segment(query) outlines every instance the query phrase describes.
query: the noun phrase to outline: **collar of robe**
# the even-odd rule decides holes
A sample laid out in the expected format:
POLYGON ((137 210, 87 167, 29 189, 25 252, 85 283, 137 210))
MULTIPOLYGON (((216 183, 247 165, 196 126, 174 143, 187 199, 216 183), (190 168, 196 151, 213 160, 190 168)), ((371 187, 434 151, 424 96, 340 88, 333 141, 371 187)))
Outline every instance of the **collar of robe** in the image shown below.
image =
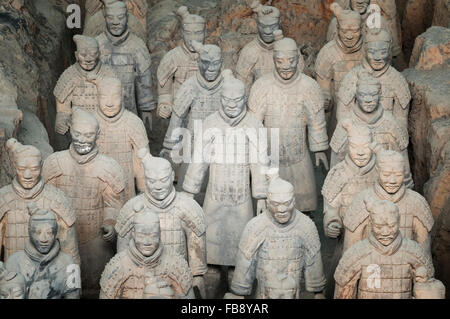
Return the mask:
POLYGON ((382 245, 375 237, 372 231, 371 231, 368 237, 369 242, 377 251, 383 255, 392 255, 398 251, 402 244, 402 236, 400 232, 399 231, 397 236, 391 244, 387 246, 382 245))
POLYGON ((358 51, 362 48, 363 40, 363 36, 361 35, 359 40, 358 41, 353 47, 349 48, 345 46, 339 37, 339 36, 340 35, 336 36, 336 42, 338 46, 341 50, 343 52, 346 54, 349 54, 354 53, 358 51))
POLYGON ((21 198, 26 199, 33 199, 37 197, 42 191, 45 185, 45 184, 42 178, 37 182, 35 186, 30 189, 26 189, 21 186, 17 179, 17 177, 15 177, 12 182, 12 187, 16 194, 20 196, 21 198))
POLYGON ((164 209, 168 207, 174 200, 176 196, 176 191, 174 187, 172 187, 172 189, 168 196, 162 200, 158 200, 156 199, 146 192, 145 191, 145 196, 148 201, 153 205, 160 209, 164 209))
POLYGON ((233 127, 238 125, 246 115, 247 113, 247 108, 245 105, 242 111, 239 115, 234 118, 231 118, 227 116, 223 110, 223 107, 220 107, 219 110, 220 117, 230 126, 233 127))
POLYGON ((290 79, 286 80, 281 77, 278 73, 275 67, 273 71, 274 72, 274 76, 276 80, 275 83, 282 87, 288 86, 300 79, 301 72, 297 69, 293 76, 290 79))
POLYGON ((214 81, 208 81, 201 75, 200 71, 197 71, 196 77, 198 82, 201 87, 207 90, 214 90, 219 87, 223 80, 223 78, 220 74, 214 81))
POLYGON ((380 70, 373 70, 365 57, 362 62, 362 65, 365 70, 374 77, 378 78, 387 72, 390 66, 390 64, 388 63, 380 70))
POLYGON ((109 123, 115 123, 119 121, 122 117, 124 113, 124 109, 123 103, 120 110, 115 116, 111 117, 109 117, 104 114, 100 109, 100 107, 97 107, 97 113, 100 118, 109 123))
POLYGON ((199 53, 195 52, 191 52, 186 45, 184 41, 183 42, 181 45, 181 49, 182 48, 184 53, 188 56, 191 61, 197 61, 199 57, 199 53))
POLYGON ((405 185, 403 184, 398 191, 394 194, 390 194, 385 191, 381 185, 377 182, 374 187, 375 192, 378 197, 383 200, 388 200, 394 203, 396 203, 400 201, 403 197, 405 195, 406 189, 405 185))
POLYGON ((265 43, 258 34, 257 38, 257 42, 261 48, 263 48, 265 50, 272 51, 274 47, 275 41, 274 41, 271 43, 265 43))
POLYGON ((376 161, 375 156, 372 155, 372 156, 370 160, 366 166, 362 167, 357 166, 351 159, 349 154, 348 153, 345 157, 345 162, 350 171, 357 175, 362 176, 370 172, 374 168, 376 161))
POLYGON ((52 260, 56 258, 60 251, 60 244, 58 239, 56 239, 53 246, 50 251, 46 254, 43 254, 38 251, 32 244, 30 238, 25 244, 24 251, 27 256, 32 260, 39 263, 40 264, 39 266, 41 269, 48 265, 52 260))
POLYGON ((368 113, 362 111, 358 105, 353 106, 353 111, 356 116, 365 123, 372 125, 379 121, 383 115, 384 111, 383 107, 379 104, 377 108, 374 112, 368 113))
POLYGON ((130 32, 128 29, 120 36, 114 36, 107 31, 106 30, 106 35, 108 39, 109 39, 113 46, 119 46, 123 44, 128 38, 130 34, 130 32))

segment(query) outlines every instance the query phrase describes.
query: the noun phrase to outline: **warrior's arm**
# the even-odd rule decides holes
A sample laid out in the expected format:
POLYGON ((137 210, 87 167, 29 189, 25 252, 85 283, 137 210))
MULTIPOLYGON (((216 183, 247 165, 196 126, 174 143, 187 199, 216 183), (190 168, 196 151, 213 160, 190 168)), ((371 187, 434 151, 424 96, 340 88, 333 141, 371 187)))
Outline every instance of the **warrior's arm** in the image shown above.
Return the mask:
POLYGON ((188 261, 190 270, 191 269, 193 276, 198 276, 203 275, 207 272, 206 251, 206 232, 199 236, 193 231, 187 227, 185 229, 186 233, 188 256, 188 261))
POLYGON ((345 230, 344 242, 343 251, 345 252, 348 248, 367 237, 366 234, 369 221, 368 217, 355 229, 354 233, 347 228, 345 230))
POLYGON ((248 96, 250 92, 251 87, 254 81, 254 67, 255 63, 251 61, 249 57, 248 56, 248 49, 247 51, 245 47, 239 56, 236 66, 235 70, 236 72, 236 78, 240 80, 244 83, 246 90, 246 95, 248 96))
POLYGON ((75 263, 80 266, 80 259, 78 247, 78 243, 76 231, 75 224, 69 227, 66 223, 60 221, 58 231, 58 238, 60 242, 61 246, 61 250, 70 255, 75 263))
POLYGON ((233 276, 232 283, 230 288, 231 292, 237 295, 242 296, 251 295, 252 288, 256 275, 256 258, 254 253, 251 258, 252 259, 247 259, 243 252, 239 249, 237 253, 236 260, 236 265, 235 270, 233 276))
POLYGON ((431 254, 431 238, 427 228, 424 225, 417 217, 413 217, 413 224, 414 240, 421 245, 427 254, 431 254))
POLYGON ((344 152, 340 152, 336 153, 333 149, 331 152, 330 167, 333 167, 344 160, 345 158, 345 154, 344 152))
POLYGON ((315 97, 310 101, 306 101, 307 105, 308 129, 308 135, 309 147, 311 152, 322 152, 328 149, 329 145, 326 127, 326 123, 324 109, 324 102, 321 93, 318 89, 317 92, 313 92, 312 95, 315 97), (315 95, 321 95, 319 96, 314 96, 315 95))
POLYGON ((117 237, 117 252, 119 252, 127 249, 130 241, 131 239, 131 230, 124 235, 123 236, 119 235, 117 237))
POLYGON ((323 227, 326 229, 330 223, 334 222, 339 223, 342 227, 343 223, 342 220, 339 214, 339 208, 332 206, 324 197, 324 208, 323 227))
POLYGON ((152 82, 151 69, 147 68, 143 73, 138 75, 135 79, 136 93, 137 104, 140 111, 149 112, 156 108, 156 103, 153 96, 152 89, 152 82))
POLYGON ((174 136, 173 134, 176 133, 176 129, 181 128, 183 123, 183 118, 178 116, 175 112, 173 112, 171 117, 167 131, 164 140, 163 144, 164 148, 169 149, 167 150, 172 150, 174 147, 179 141, 181 136, 177 135, 174 136))
POLYGON ((104 209, 104 214, 103 223, 113 225, 115 224, 118 213, 125 201, 125 195, 123 187, 120 192, 115 191, 110 185, 106 185, 102 195, 103 195, 104 209))
POLYGON ((403 128, 407 128, 408 126, 408 117, 410 108, 410 104, 408 102, 408 104, 404 109, 402 106, 395 97, 394 99, 394 103, 393 112, 394 117, 399 121, 398 124, 403 128))
POLYGON ((72 111, 71 108, 71 101, 68 97, 64 102, 61 102, 57 97, 56 99, 56 107, 57 113, 65 113, 69 115, 69 117, 72 111))
MULTIPOLYGON (((270 160, 268 154, 267 143, 260 143, 259 138, 261 138, 258 131, 256 136, 249 132, 249 142, 250 162, 252 189, 252 194, 253 198, 258 199, 265 199, 267 196, 268 183, 266 177, 270 164, 270 160), (258 158, 251 158, 257 153, 258 158)), ((263 128, 262 123, 259 123, 258 128, 260 132, 263 128)))
POLYGON ((356 299, 357 293, 357 287, 359 279, 360 279, 361 271, 360 271, 355 274, 355 275, 349 282, 343 285, 340 285, 340 284, 336 282, 335 288, 334 299, 356 299))

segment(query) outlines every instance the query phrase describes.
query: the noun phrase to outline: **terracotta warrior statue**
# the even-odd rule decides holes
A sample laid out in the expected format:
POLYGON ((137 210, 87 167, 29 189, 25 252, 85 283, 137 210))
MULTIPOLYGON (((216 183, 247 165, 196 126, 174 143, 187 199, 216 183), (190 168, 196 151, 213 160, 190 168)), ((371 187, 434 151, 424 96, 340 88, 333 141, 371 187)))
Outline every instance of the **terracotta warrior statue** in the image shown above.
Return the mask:
MULTIPOLYGON (((223 78, 221 75, 222 59, 222 55, 220 47, 213 45, 204 45, 194 40, 191 43, 199 55, 199 60, 198 65, 199 69, 195 75, 191 77, 182 84, 176 95, 173 107, 173 111, 163 145, 165 156, 174 159, 169 155, 179 144, 179 135, 174 131, 184 126, 188 129, 191 136, 183 135, 182 146, 184 156, 185 151, 190 159, 194 142, 194 127, 200 125, 206 117, 219 110, 220 104, 220 94, 223 82, 223 78)), ((185 160, 182 162, 177 184, 181 188, 188 165, 185 160)), ((201 193, 205 192, 207 183, 205 183, 201 193)))
MULTIPOLYGON (((206 234, 207 262, 211 267, 211 272, 219 276, 218 266, 234 266, 240 238, 245 225, 254 215, 252 197, 257 200, 257 212, 261 212, 265 206, 267 187, 265 172, 269 165, 266 147, 259 145, 257 134, 263 126, 261 122, 252 114, 246 110, 246 102, 245 87, 243 82, 235 78, 230 70, 223 70, 224 81, 221 91, 221 106, 219 110, 206 118, 203 123, 203 141, 194 146, 194 159, 189 165, 183 184, 183 189, 192 196, 200 192, 204 178, 209 168, 209 178, 203 208, 206 219, 206 234)), ((212 287, 210 291, 215 294, 217 287, 212 287)))
POLYGON ((28 223, 29 217, 27 205, 32 202, 37 204, 40 208, 50 210, 54 212, 58 226, 58 232, 57 237, 63 252, 71 256, 76 263, 80 263, 77 237, 75 228, 76 214, 71 202, 64 192, 57 188, 45 182, 41 176, 42 162, 41 152, 36 147, 29 145, 23 145, 13 138, 7 141, 6 145, 10 152, 15 172, 15 177, 10 185, 5 186, 0 189, 0 247, 3 246, 5 261, 14 253, 23 250, 29 237, 28 228, 28 223))
POLYGON ((194 295, 192 287, 193 277, 186 260, 178 254, 172 254, 170 249, 166 249, 166 245, 162 241, 162 233, 160 223, 159 214, 140 202, 135 202, 133 207, 134 213, 131 219, 131 238, 124 250, 118 252, 109 262, 106 266, 101 278, 101 286, 100 299, 146 299, 152 296, 165 296, 165 298, 182 299, 193 299, 194 295))
POLYGON ((181 17, 182 33, 182 44, 176 47, 165 54, 160 63, 157 70, 158 92, 158 104, 157 113, 160 118, 168 119, 171 115, 175 96, 183 83, 188 79, 196 75, 198 70, 199 58, 199 54, 192 45, 192 41, 194 40, 203 44, 205 40, 206 23, 204 18, 194 14, 190 14, 186 6, 181 6, 177 11, 177 15, 181 17))
POLYGON ((408 120, 409 104, 411 97, 408 84, 403 75, 391 66, 391 60, 392 38, 388 31, 381 29, 370 29, 365 36, 365 45, 364 43, 365 56, 361 64, 355 67, 345 76, 340 85, 337 97, 337 116, 338 122, 342 118, 351 113, 352 108, 355 108, 357 84, 360 73, 367 72, 379 80, 381 87, 380 104, 386 111, 390 112, 402 127, 406 129, 408 120))
POLYGON ((197 287, 204 296, 204 281, 203 276, 207 271, 206 259, 205 222, 202 209, 194 200, 176 191, 173 184, 174 172, 169 161, 159 157, 153 157, 144 149, 139 152, 144 167, 145 179, 145 192, 129 200, 120 210, 115 228, 117 232, 117 251, 126 250, 132 237, 132 222, 136 212, 132 209, 137 204, 142 205, 158 214, 161 228, 161 239, 166 251, 184 258, 188 263, 193 275, 193 285, 197 287))
POLYGON ((12 272, 7 270, 2 262, 0 262, 0 299, 26 299, 27 295, 27 292, 25 279, 20 273, 12 272))
POLYGON ((144 123, 147 119, 151 120, 151 111, 156 107, 152 92, 151 63, 151 58, 146 44, 128 28, 128 10, 126 5, 123 1, 115 0, 108 0, 105 4, 104 13, 106 21, 106 31, 96 37, 99 44, 101 58, 102 62, 110 66, 114 69, 122 83, 123 93, 123 103, 125 108, 137 115, 139 111, 144 123))
MULTIPOLYGON (((116 0, 85 0, 85 15, 83 33, 85 35, 94 37, 97 36, 106 30, 105 16, 103 11, 104 5, 116 0)), ((147 18, 148 5, 146 0, 120 0, 125 2, 129 12, 128 19, 128 23, 130 30, 145 42, 147 37, 147 18)))
POLYGON ((98 296, 100 275, 105 265, 114 254, 114 247, 112 243, 115 237, 114 227, 117 214, 124 203, 125 191, 125 179, 123 171, 118 163, 113 159, 99 153, 96 143, 99 133, 99 125, 94 115, 80 109, 74 109, 70 129, 72 142, 68 150, 51 154, 44 162, 42 176, 46 182, 62 189, 72 201, 77 217, 76 225, 82 271, 81 277, 84 296, 98 296))
POLYGON ((361 63, 364 56, 363 43, 363 38, 361 30, 361 17, 357 12, 349 10, 345 10, 340 7, 338 3, 331 3, 330 8, 337 18, 337 36, 323 47, 318 54, 315 64, 316 79, 323 92, 327 121, 328 135, 331 136, 336 126, 336 97, 340 84, 344 77, 352 68, 361 63))
MULTIPOLYGON (((395 0, 340 0, 333 3, 340 4, 345 9, 353 11, 361 16, 361 25, 363 34, 365 35, 370 27, 368 24, 372 24, 376 22, 373 18, 374 14, 379 14, 381 28, 389 32, 393 37, 393 43, 392 52, 394 57, 395 57, 401 54, 401 37, 399 31, 399 27, 397 19, 397 12, 395 0), (379 7, 372 8, 368 5, 376 5, 379 7)), ((336 38, 338 34, 338 19, 334 18, 330 22, 327 34, 327 41, 330 41, 336 38)))
POLYGON ((326 294, 327 298, 333 298, 334 282, 334 273, 337 265, 342 255, 342 250, 344 238, 342 220, 346 213, 348 207, 356 195, 361 191, 374 185, 378 177, 375 167, 375 155, 374 150, 376 146, 373 142, 371 131, 367 126, 355 125, 351 123, 346 123, 345 128, 348 136, 347 153, 344 160, 332 168, 326 177, 322 190, 324 210, 323 223, 324 231, 325 235, 331 238, 338 238, 337 244, 333 254, 332 260, 327 272, 327 287, 326 294))
POLYGON ((347 131, 344 127, 345 123, 352 123, 348 125, 358 125, 367 126, 371 131, 374 141, 383 148, 398 151, 403 154, 407 168, 407 174, 405 182, 408 188, 412 188, 413 182, 410 171, 407 148, 409 141, 408 132, 406 128, 399 124, 398 119, 394 118, 391 113, 382 108, 381 103, 383 88, 378 79, 365 72, 361 72, 356 83, 356 97, 357 105, 351 109, 346 117, 339 121, 330 143, 332 151, 331 158, 331 167, 344 160, 347 153, 348 136, 347 131))
POLYGON ((56 99, 56 109, 57 111, 55 123, 55 129, 58 134, 64 135, 69 130, 70 117, 72 112, 72 108, 77 107, 89 112, 95 113, 98 106, 97 89, 95 85, 91 80, 94 78, 98 79, 106 76, 111 77, 116 77, 114 70, 100 61, 100 55, 98 42, 93 38, 76 34, 73 39, 76 44, 77 48, 75 55, 77 62, 64 71, 57 83, 53 92, 56 99))
POLYGON ((24 250, 19 251, 10 256, 5 264, 6 269, 11 272, 19 273, 24 277, 28 294, 28 299, 79 299, 81 287, 80 284, 80 273, 79 266, 75 264, 72 257, 61 251, 59 240, 57 239, 58 225, 56 216, 52 211, 45 209, 40 209, 35 203, 31 202, 27 206, 30 214, 28 226, 28 231, 30 235, 25 244, 24 250))
POLYGON ((316 299, 322 299, 326 281, 323 271, 319 236, 314 222, 308 217, 295 209, 294 187, 290 183, 279 178, 275 178, 269 185, 267 197, 267 209, 261 214, 249 221, 245 227, 239 244, 239 248, 236 259, 236 266, 231 286, 231 293, 227 294, 225 298, 250 295, 252 291, 254 280, 257 279, 256 298, 261 299, 299 299, 301 288, 300 281, 304 277, 306 290, 315 293, 316 299))
POLYGON ((401 214, 398 207, 389 200, 372 200, 367 201, 370 223, 370 230, 367 238, 355 244, 346 250, 337 268, 334 276, 336 281, 335 298, 340 299, 411 299, 417 282, 426 282, 433 279, 434 270, 431 258, 421 245, 403 235, 401 231, 401 214))
POLYGON ((313 79, 302 73, 302 70, 298 69, 298 62, 302 57, 294 40, 290 38, 283 38, 281 30, 274 31, 277 38, 273 50, 273 60, 275 64, 275 69, 262 77, 255 82, 251 90, 249 100, 249 109, 259 120, 263 121, 265 127, 269 129, 279 129, 279 176, 293 184, 295 191, 296 208, 303 212, 315 211, 317 204, 317 196, 314 170, 310 155, 310 151, 314 153, 316 166, 320 166, 320 161, 328 170, 328 162, 325 152, 328 148, 328 141, 324 111, 324 103, 320 87, 313 79), (309 143, 308 149, 307 139, 309 143))
POLYGON ((359 193, 354 199, 348 208, 346 213, 342 221, 345 228, 344 245, 344 251, 353 244, 367 237, 369 232, 370 213, 367 207, 366 202, 371 199, 388 200, 394 203, 398 206, 400 216, 399 227, 404 237, 415 241, 419 243, 427 254, 431 256, 430 249, 430 243, 431 239, 430 234, 434 222, 430 207, 424 197, 418 193, 405 187, 404 183, 406 163, 404 157, 400 153, 393 151, 381 150, 377 152, 376 169, 378 175, 377 182, 371 187, 359 193))
POLYGON ((141 149, 149 150, 149 141, 147 137, 147 132, 141 119, 133 113, 123 107, 122 98, 122 85, 120 80, 116 78, 104 78, 99 80, 95 80, 97 86, 99 101, 99 107, 96 113, 96 117, 99 123, 100 129, 100 133, 96 142, 100 153, 116 160, 124 171, 126 181, 125 194, 125 200, 129 200, 136 195, 136 184, 139 191, 143 193, 145 186, 143 168, 137 156, 137 152, 141 149))

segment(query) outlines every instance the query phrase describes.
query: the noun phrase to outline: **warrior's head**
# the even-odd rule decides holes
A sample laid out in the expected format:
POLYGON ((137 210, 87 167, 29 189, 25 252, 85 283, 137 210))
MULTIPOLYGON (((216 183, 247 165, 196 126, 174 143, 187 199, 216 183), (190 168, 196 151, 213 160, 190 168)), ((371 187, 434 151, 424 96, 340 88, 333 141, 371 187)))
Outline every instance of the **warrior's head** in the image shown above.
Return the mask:
POLYGON ((392 150, 386 150, 382 149, 376 153, 377 160, 376 161, 376 168, 378 175, 378 182, 387 193, 392 194, 397 193, 402 186, 405 178, 405 168, 406 170, 405 160, 404 156, 400 153, 392 150))
POLYGON ((381 85, 378 79, 366 72, 361 72, 358 78, 356 88, 356 99, 359 109, 364 113, 372 113, 376 111, 380 106, 381 85))
POLYGON ((173 183, 175 174, 169 161, 161 157, 153 157, 149 154, 147 149, 142 149, 138 151, 138 156, 141 160, 143 164, 144 170, 146 189, 146 193, 150 196, 156 200, 161 201, 167 198, 172 192, 174 188, 173 183))
POLYGON ((350 10, 346 10, 342 8, 337 2, 330 4, 330 8, 336 17, 337 23, 338 36, 340 40, 346 48, 352 48, 356 46, 360 40, 362 36, 362 26, 361 24, 362 20, 361 15, 357 12, 350 10))
POLYGON ((375 238, 384 246, 388 246, 396 239, 399 234, 399 222, 400 218, 399 211, 398 207, 393 202, 386 200, 365 199, 364 201, 370 217, 369 218, 372 232, 375 238))
POLYGON ((42 254, 47 254, 51 250, 55 243, 58 229, 58 226, 55 214, 52 211, 44 209, 40 209, 34 202, 30 202, 27 207, 30 216, 29 221, 28 230, 31 242, 36 249, 42 254))
POLYGON ((82 35, 76 35, 72 37, 76 44, 77 50, 76 48, 75 54, 76 60, 82 69, 86 71, 92 71, 98 64, 100 60, 100 55, 99 46, 97 40, 94 38, 82 35))
POLYGON ((293 39, 284 37, 281 30, 274 31, 275 41, 273 52, 273 57, 275 68, 277 72, 282 79, 287 80, 291 79, 297 72, 298 68, 299 59, 303 59, 303 58, 297 46, 297 43, 293 39))
POLYGON ((391 34, 387 31, 383 29, 377 28, 369 28, 365 37, 365 41, 366 59, 368 63, 373 70, 378 71, 383 69, 391 63, 392 53, 391 55, 392 43, 392 38, 391 34))
POLYGON ((116 116, 120 112, 122 108, 122 86, 121 82, 118 78, 110 77, 103 77, 105 78, 96 79, 95 83, 97 87, 97 91, 99 104, 99 111, 107 117, 112 118, 116 116))
POLYGON ((6 144, 12 155, 14 168, 16 174, 16 178, 19 184, 25 189, 30 189, 34 187, 39 181, 41 176, 42 160, 40 151, 36 147, 29 145, 24 145, 19 142, 14 138, 10 138, 6 144))
POLYGON ((222 72, 224 80, 221 92, 221 103, 222 109, 226 116, 230 118, 235 118, 239 116, 244 110, 246 106, 246 97, 245 86, 243 82, 233 76, 231 70, 227 69, 222 72))
POLYGON ((127 31, 128 25, 128 10, 125 2, 118 0, 102 0, 104 4, 103 13, 105 18, 107 30, 112 36, 120 37, 127 31))
POLYGON ((295 205, 294 188, 292 184, 284 180, 279 177, 274 177, 271 181, 268 188, 267 199, 267 207, 276 222, 280 224, 284 224, 288 223, 291 219, 295 210, 295 205))
POLYGON ((133 218, 133 238, 135 245, 137 249, 143 256, 148 257, 153 255, 160 245, 160 222, 158 214, 147 207, 146 207, 141 203, 137 203, 133 208, 136 213, 133 218))
POLYGON ((222 53, 220 47, 216 45, 207 44, 205 45, 194 40, 190 42, 192 46, 199 55, 199 60, 198 64, 200 73, 205 80, 211 82, 215 81, 219 76, 221 72, 222 63, 223 61, 222 57, 222 53))
POLYGON ((24 278, 22 274, 14 272, 10 272, 5 268, 3 263, 0 261, 0 299, 26 299, 26 283, 24 278))
POLYGON ((252 10, 257 14, 257 24, 259 36, 263 42, 268 44, 273 43, 275 39, 274 34, 275 30, 281 29, 280 18, 280 11, 276 7, 259 4, 261 3, 257 0, 254 0, 251 6, 252 10))
POLYGON ((97 138, 100 132, 99 124, 96 118, 90 113, 83 110, 79 108, 74 108, 72 112, 71 122, 70 127, 70 132, 72 140, 72 144, 76 152, 80 155, 85 155, 90 153, 95 147, 97 138))
POLYGON ((204 18, 198 15, 190 14, 186 6, 181 6, 177 11, 177 15, 181 17, 182 23, 182 37, 185 45, 190 52, 196 52, 192 45, 192 41, 194 40, 203 44, 205 40, 206 27, 206 23, 204 18))
POLYGON ((365 167, 370 161, 372 159, 373 153, 372 135, 370 129, 366 126, 359 125, 355 124, 349 119, 344 119, 342 123, 345 130, 346 128, 348 139, 348 153, 350 158, 355 165, 359 167, 365 167))
POLYGON ((370 1, 371 0, 350 0, 350 9, 357 12, 361 15, 365 14, 367 11, 370 1))

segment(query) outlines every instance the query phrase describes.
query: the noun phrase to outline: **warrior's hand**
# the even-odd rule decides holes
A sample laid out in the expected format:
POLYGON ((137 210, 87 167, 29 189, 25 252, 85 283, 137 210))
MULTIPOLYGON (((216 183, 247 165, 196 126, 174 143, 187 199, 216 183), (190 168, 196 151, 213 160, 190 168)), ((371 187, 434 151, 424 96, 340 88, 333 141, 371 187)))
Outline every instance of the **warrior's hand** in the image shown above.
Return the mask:
POLYGON ((61 112, 57 112, 56 116, 55 125, 55 129, 56 133, 63 135, 67 132, 69 127, 68 123, 70 119, 71 115, 68 113, 61 112))
POLYGON ((193 286, 198 288, 200 295, 202 299, 206 299, 206 292, 205 283, 203 275, 198 275, 200 276, 194 276, 193 279, 193 286))
POLYGON ((326 155, 325 152, 316 152, 315 155, 315 164, 317 167, 320 166, 320 162, 322 162, 323 165, 326 170, 329 170, 328 160, 326 155))
POLYGON ((257 203, 257 207, 256 214, 259 215, 264 212, 264 211, 266 208, 266 200, 264 199, 258 199, 257 203))
POLYGON ((331 238, 337 238, 339 235, 341 231, 342 226, 337 222, 332 222, 325 228, 326 236, 327 236, 331 238))
POLYGON ((108 242, 112 242, 114 240, 115 234, 114 226, 109 224, 105 224, 107 225, 103 225, 101 228, 103 232, 103 239, 108 242))
POLYGON ((158 104, 157 109, 157 115, 162 118, 164 119, 168 119, 171 115, 172 111, 172 107, 170 104, 164 103, 160 103, 162 104, 158 104))
POLYGON ((244 296, 237 295, 233 293, 229 292, 225 294, 223 298, 224 299, 244 299, 244 296))

